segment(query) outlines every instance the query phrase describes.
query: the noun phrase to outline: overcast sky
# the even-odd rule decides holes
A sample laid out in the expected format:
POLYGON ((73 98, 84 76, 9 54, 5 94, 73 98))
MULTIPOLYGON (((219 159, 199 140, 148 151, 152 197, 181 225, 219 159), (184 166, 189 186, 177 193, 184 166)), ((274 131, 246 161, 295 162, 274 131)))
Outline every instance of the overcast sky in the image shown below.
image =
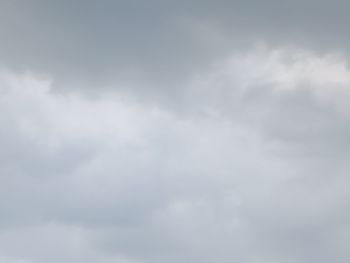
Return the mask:
POLYGON ((0 263, 264 263, 350 263, 350 71, 349 2, 343 0, 70 0, 0 0, 0 263))

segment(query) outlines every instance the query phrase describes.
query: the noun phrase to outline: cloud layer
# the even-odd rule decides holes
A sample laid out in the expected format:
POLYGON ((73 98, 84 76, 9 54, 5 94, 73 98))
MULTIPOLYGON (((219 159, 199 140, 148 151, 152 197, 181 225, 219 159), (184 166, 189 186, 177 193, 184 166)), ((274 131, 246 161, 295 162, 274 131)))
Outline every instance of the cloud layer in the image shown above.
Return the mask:
POLYGON ((116 262, 127 263, 166 262, 253 262, 265 263, 348 262, 350 257, 346 246, 350 240, 348 204, 349 169, 347 159, 350 150, 347 140, 350 110, 348 105, 350 76, 345 55, 332 53, 322 54, 305 49, 258 45, 246 51, 239 50, 196 72, 177 93, 176 103, 169 103, 169 99, 150 100, 135 87, 114 83, 115 88, 99 91, 96 86, 94 97, 80 88, 67 90, 51 76, 43 76, 30 70, 23 73, 4 67, 0 74, 0 209, 0 263, 76 262, 116 262))
POLYGON ((226 57, 233 50, 244 50, 256 41, 264 41, 279 46, 300 46, 322 53, 340 51, 347 56, 349 43, 347 26, 349 22, 348 10, 350 4, 343 0, 327 1, 302 0, 288 1, 267 0, 263 2, 254 0, 215 1, 203 0, 180 1, 162 0, 140 1, 136 0, 120 1, 102 0, 97 2, 90 0, 58 1, 27 0, 1 0, 0 5, 0 36, 2 40, 0 51, 1 63, 16 70, 28 70, 49 73, 55 80, 60 82, 59 88, 64 90, 71 89, 89 90, 93 92, 97 92, 106 88, 122 89, 122 85, 113 85, 117 82, 132 83, 131 88, 144 95, 157 96, 174 96, 192 76, 197 70, 213 62, 219 57, 226 57))

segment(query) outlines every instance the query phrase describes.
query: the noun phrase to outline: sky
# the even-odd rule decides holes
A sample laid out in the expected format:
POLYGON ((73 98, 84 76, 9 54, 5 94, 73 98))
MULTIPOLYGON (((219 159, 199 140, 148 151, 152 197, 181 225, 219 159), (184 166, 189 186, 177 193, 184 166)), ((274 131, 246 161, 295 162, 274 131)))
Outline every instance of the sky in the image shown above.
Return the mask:
POLYGON ((310 263, 349 263, 350 221, 350 161, 350 71, 349 2, 344 0, 215 0, 98 0, 0 0, 0 263, 180 263, 310 263))

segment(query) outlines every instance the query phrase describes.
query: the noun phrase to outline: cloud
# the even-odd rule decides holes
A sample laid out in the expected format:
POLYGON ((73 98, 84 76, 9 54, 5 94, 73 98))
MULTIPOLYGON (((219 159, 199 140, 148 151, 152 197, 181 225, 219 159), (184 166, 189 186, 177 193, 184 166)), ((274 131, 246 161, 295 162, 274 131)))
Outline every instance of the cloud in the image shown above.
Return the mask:
POLYGON ((3 40, 0 49, 0 57, 3 65, 18 70, 29 70, 49 74, 60 84, 56 88, 68 90, 75 88, 85 92, 108 89, 124 90, 125 85, 116 85, 116 83, 126 83, 134 93, 152 97, 169 97, 173 100, 180 100, 183 84, 192 78, 192 74, 212 63, 219 57, 224 57, 234 50, 246 50, 257 41, 264 41, 272 45, 300 46, 322 53, 337 51, 348 54, 347 24, 349 19, 346 10, 350 9, 346 1, 284 1, 268 0, 263 2, 254 0, 248 1, 206 1, 116 1, 105 0, 99 1, 42 1, 38 0, 22 1, 9 1, 5 0, 0 3, 1 17, 0 36, 3 40))
POLYGON ((199 73, 183 89, 184 102, 182 108, 140 99, 132 93, 109 91, 100 92, 98 97, 90 97, 78 90, 58 93, 52 78, 30 73, 18 73, 4 69, 0 75, 0 145, 0 206, 2 213, 0 221, 0 259, 9 262, 176 262, 280 262, 293 263, 338 261, 347 262, 349 258, 346 247, 348 239, 348 166, 346 158, 350 150, 346 143, 349 111, 347 104, 350 76, 345 57, 340 54, 320 55, 314 52, 289 48, 257 47, 245 53, 237 52, 199 73))

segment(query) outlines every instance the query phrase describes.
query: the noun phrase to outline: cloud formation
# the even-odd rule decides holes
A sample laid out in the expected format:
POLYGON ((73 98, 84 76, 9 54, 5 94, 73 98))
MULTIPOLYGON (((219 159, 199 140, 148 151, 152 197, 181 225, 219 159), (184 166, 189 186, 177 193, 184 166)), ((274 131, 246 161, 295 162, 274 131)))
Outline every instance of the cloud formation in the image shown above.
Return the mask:
POLYGON ((340 51, 347 56, 349 43, 347 28, 349 17, 347 13, 350 5, 344 0, 326 1, 302 0, 290 1, 264 0, 264 2, 253 0, 218 1, 198 0, 184 1, 158 0, 144 1, 78 0, 71 1, 13 0, 1 0, 0 5, 0 36, 2 40, 0 51, 1 63, 16 70, 28 70, 47 73, 60 82, 59 89, 78 89, 93 92, 97 92, 107 88, 121 90, 123 86, 115 83, 133 83, 128 87, 145 96, 165 96, 176 97, 177 93, 199 68, 204 68, 218 58, 227 56, 234 50, 245 49, 257 41, 264 41, 276 46, 300 46, 322 53, 340 51))
POLYGON ((348 224, 348 156, 350 149, 347 143, 350 110, 348 104, 350 77, 346 57, 340 53, 321 54, 307 49, 259 45, 247 51, 239 50, 196 72, 180 91, 181 103, 146 99, 133 87, 94 91, 99 96, 90 96, 80 88, 69 90, 60 87, 50 75, 44 76, 29 70, 25 74, 8 68, 0 72, 0 209, 0 262, 32 263, 51 262, 107 262, 135 263, 158 262, 254 262, 265 263, 348 262, 350 257, 347 246, 350 236, 348 224))

